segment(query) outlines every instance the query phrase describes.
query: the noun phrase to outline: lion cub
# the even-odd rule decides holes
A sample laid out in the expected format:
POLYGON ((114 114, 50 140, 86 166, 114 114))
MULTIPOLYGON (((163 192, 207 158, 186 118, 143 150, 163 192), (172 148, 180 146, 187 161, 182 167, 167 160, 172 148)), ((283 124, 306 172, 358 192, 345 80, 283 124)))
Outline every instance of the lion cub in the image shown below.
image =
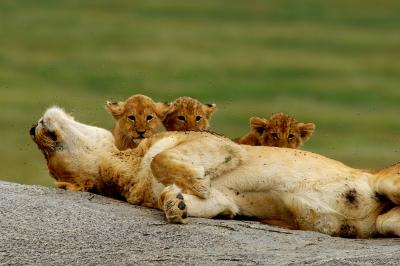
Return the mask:
POLYGON ((150 137, 156 132, 162 121, 169 110, 169 105, 164 103, 157 103, 147 96, 141 95, 133 95, 125 101, 115 102, 107 102, 106 107, 111 113, 116 120, 116 124, 112 132, 115 139, 115 144, 119 150, 124 150, 130 148, 134 148, 139 144, 142 139, 150 137))
POLYGON ((170 104, 171 108, 162 123, 168 131, 194 131, 207 130, 209 126, 209 122, 212 114, 216 111, 216 104, 204 104, 192 98, 188 97, 180 97, 170 104))
POLYGON ((237 141, 238 143, 256 146, 270 146, 292 148, 297 148, 303 145, 312 135, 315 130, 315 124, 311 123, 300 123, 295 119, 283 113, 278 113, 273 115, 268 119, 256 117, 250 118, 251 132, 242 137, 237 141))

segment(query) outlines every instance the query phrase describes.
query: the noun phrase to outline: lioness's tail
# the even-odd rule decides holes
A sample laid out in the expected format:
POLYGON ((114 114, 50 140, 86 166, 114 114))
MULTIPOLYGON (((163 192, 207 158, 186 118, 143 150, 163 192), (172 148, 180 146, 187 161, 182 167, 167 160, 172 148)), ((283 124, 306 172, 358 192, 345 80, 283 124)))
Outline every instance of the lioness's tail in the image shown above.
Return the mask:
POLYGON ((400 172, 400 162, 399 162, 385 168, 381 169, 361 169, 364 171, 371 174, 383 175, 388 174, 390 175, 396 173, 396 172, 400 172))
POLYGON ((394 164, 390 166, 380 170, 372 170, 370 171, 375 171, 375 175, 376 174, 380 176, 391 176, 395 175, 400 176, 400 162, 395 164, 394 164))

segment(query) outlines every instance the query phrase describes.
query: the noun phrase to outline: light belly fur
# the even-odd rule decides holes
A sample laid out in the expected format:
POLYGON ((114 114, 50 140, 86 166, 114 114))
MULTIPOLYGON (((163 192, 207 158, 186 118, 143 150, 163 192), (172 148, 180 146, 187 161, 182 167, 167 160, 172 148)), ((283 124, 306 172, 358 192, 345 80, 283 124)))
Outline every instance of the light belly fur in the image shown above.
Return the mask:
POLYGON ((375 221, 382 208, 368 182, 370 175, 360 170, 350 168, 336 161, 311 153, 300 151, 296 154, 280 148, 262 149, 251 147, 252 151, 244 163, 234 170, 214 179, 211 183, 213 187, 221 190, 234 199, 242 215, 253 216, 263 219, 281 220, 285 227, 307 230, 313 230, 332 235, 350 234, 349 236, 365 237, 365 234, 373 234, 375 230, 375 221))

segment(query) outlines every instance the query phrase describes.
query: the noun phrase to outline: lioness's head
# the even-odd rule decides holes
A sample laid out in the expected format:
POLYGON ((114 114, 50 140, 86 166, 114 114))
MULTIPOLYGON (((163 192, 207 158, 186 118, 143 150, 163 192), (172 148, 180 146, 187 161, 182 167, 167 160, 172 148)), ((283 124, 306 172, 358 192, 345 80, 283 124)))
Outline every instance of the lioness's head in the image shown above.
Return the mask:
POLYGON ((99 128, 85 125, 75 121, 73 117, 69 115, 61 109, 57 107, 52 107, 45 112, 38 122, 34 124, 30 130, 30 134, 32 138, 44 155, 47 161, 48 168, 50 173, 56 180, 55 185, 60 188, 71 190, 87 191, 95 189, 96 182, 95 178, 98 171, 97 156, 101 155, 102 151, 115 149, 113 136, 109 131, 99 128))
POLYGON ((188 97, 180 97, 171 104, 171 108, 163 121, 164 127, 169 131, 188 131, 190 130, 195 131, 204 130, 208 129, 211 116, 216 110, 216 104, 204 104, 192 98, 188 97))
POLYGON ((157 103, 147 96, 141 95, 133 95, 125 101, 113 102, 107 102, 105 107, 109 110, 116 121, 116 125, 113 131, 117 146, 120 150, 124 150, 128 148, 134 148, 141 139, 151 137, 157 130, 169 109, 169 105, 165 103, 157 103))
POLYGON ((305 143, 312 135, 315 130, 315 124, 311 123, 300 123, 294 118, 282 113, 277 113, 279 114, 275 114, 268 119, 263 118, 255 117, 250 118, 250 122, 251 128, 255 135, 258 136, 258 140, 261 145, 266 146, 284 147, 291 148, 297 148, 305 143))

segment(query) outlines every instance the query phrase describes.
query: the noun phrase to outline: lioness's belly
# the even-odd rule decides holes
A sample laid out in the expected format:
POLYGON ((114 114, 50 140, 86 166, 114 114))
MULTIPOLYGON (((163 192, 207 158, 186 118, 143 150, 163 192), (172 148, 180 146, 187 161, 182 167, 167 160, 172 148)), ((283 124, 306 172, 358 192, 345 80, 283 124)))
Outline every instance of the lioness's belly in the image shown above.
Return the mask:
POLYGON ((270 221, 279 225, 276 221, 281 221, 283 226, 305 230, 319 231, 326 234, 350 237, 366 237, 375 232, 375 221, 382 208, 381 204, 370 187, 368 182, 371 174, 346 166, 339 162, 315 154, 302 151, 267 147, 253 147, 246 148, 248 153, 247 160, 236 169, 213 180, 212 186, 224 190, 235 199, 242 215, 256 216, 266 222, 270 221))

